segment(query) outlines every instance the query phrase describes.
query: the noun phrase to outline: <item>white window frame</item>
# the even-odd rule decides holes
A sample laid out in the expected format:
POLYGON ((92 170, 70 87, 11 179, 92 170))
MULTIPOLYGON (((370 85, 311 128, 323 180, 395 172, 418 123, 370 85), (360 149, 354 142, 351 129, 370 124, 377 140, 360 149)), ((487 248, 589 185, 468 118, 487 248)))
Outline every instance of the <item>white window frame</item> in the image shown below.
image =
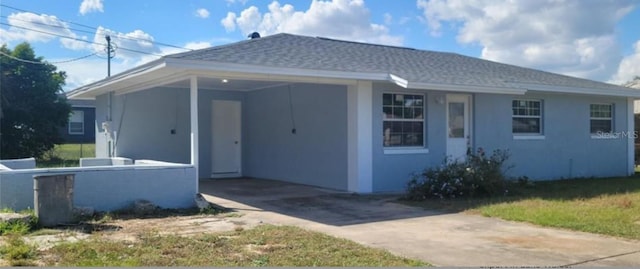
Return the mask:
POLYGON ((597 133, 591 132, 592 122, 590 121, 595 120, 609 120, 611 123, 611 130, 607 133, 613 133, 615 130, 614 122, 614 118, 615 104, 611 103, 591 103, 589 106, 589 131, 592 137, 597 135, 597 133), (610 117, 594 117, 591 115, 592 111, 592 105, 602 105, 609 106, 610 112, 610 117))
POLYGON ((526 132, 514 132, 512 125, 512 132, 514 139, 521 139, 525 140, 529 139, 536 140, 540 139, 544 139, 544 100, 540 99, 513 99, 510 105, 512 117, 512 123, 513 125, 513 119, 518 118, 530 118, 539 119, 540 128, 539 132, 534 132, 530 133, 526 132), (540 103, 540 115, 514 115, 513 108, 513 101, 532 101, 540 103))
POLYGON ((382 97, 382 106, 381 106, 383 129, 382 128, 384 154, 413 154, 428 153, 428 149, 426 147, 426 110, 427 100, 426 95, 422 93, 404 92, 383 92, 382 97), (384 146, 384 123, 388 121, 399 122, 422 122, 422 145, 418 146, 384 146), (387 118, 384 113, 384 97, 386 94, 397 95, 407 95, 422 96, 422 119, 403 119, 387 118))
POLYGON ((82 110, 72 110, 72 114, 69 116, 68 129, 68 134, 73 135, 84 135, 85 124, 84 121, 84 111, 82 110), (82 126, 81 131, 73 131, 71 126, 72 124, 73 123, 81 123, 82 126), (72 119, 75 114, 76 116, 76 113, 81 114, 80 119, 81 117, 81 121, 77 122, 79 121, 72 122, 72 119))

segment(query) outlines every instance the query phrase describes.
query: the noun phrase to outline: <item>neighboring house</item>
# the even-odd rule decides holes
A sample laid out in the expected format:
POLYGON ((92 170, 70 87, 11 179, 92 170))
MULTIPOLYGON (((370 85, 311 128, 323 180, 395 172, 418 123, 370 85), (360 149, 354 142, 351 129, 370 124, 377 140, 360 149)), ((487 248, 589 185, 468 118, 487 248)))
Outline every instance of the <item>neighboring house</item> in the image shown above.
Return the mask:
POLYGON ((276 179, 362 193, 403 190, 411 174, 442 163, 445 157, 464 158, 468 149, 507 149, 511 154, 509 175, 541 179, 619 176, 631 175, 634 170, 633 139, 627 135, 633 130, 633 100, 640 97, 640 91, 614 85, 483 60, 452 53, 437 52, 287 34, 277 34, 227 45, 166 56, 95 83, 73 90, 68 97, 95 99, 98 120, 96 138, 97 157, 113 155, 139 159, 151 159, 195 164, 200 178, 245 177, 276 179))
POLYGON ((72 112, 70 115, 68 123, 64 128, 60 128, 60 133, 65 143, 95 143, 95 109, 94 100, 83 100, 67 99, 67 101, 72 107, 72 112))
MULTIPOLYGON (((635 79, 624 84, 623 86, 631 88, 640 90, 640 77, 636 77, 635 79)), ((636 114, 640 114, 640 100, 636 100, 634 104, 634 113, 636 114)))

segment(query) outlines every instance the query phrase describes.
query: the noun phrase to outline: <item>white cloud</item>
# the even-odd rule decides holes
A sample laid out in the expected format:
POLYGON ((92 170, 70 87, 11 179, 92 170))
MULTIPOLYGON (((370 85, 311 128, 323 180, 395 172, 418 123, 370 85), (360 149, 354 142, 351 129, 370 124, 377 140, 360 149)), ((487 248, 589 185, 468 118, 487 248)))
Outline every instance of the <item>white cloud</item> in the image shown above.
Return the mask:
POLYGON ((115 58, 127 61, 133 61, 145 55, 156 54, 160 54, 160 48, 154 44, 154 38, 149 34, 141 30, 137 30, 127 33, 123 33, 104 28, 101 25, 97 30, 94 36, 93 42, 98 43, 93 45, 93 49, 97 52, 106 51, 106 44, 107 44, 105 36, 109 34, 113 46, 115 50, 115 58))
POLYGON ((226 30, 228 32, 235 31, 236 27, 236 14, 232 12, 228 12, 226 17, 220 21, 222 22, 221 23, 226 30))
POLYGON ((482 45, 482 57, 488 59, 598 80, 608 80, 615 71, 621 53, 616 42, 615 29, 617 22, 634 8, 631 0, 615 1, 549 0, 529 1, 453 0, 417 0, 418 7, 423 10, 425 20, 432 35, 438 36, 444 27, 458 30, 457 39, 459 43, 482 45))
POLYGON ((210 14, 210 13, 207 9, 203 8, 200 8, 196 10, 196 16, 200 18, 208 18, 210 14))
POLYGON ((79 11, 81 15, 85 15, 92 12, 104 12, 103 0, 83 0, 79 8, 79 11))
POLYGON ((186 43, 184 47, 190 49, 195 50, 199 49, 208 48, 212 46, 213 45, 209 42, 188 42, 190 43, 186 43))
POLYGON ((227 5, 232 5, 236 3, 241 3, 242 5, 246 5, 246 4, 248 0, 225 0, 227 3, 227 5))
POLYGON ((623 58, 618 67, 616 74, 612 77, 611 81, 612 83, 621 84, 633 80, 636 76, 640 76, 640 39, 634 45, 634 53, 623 58))
POLYGON ((69 25, 59 19, 55 16, 43 14, 40 15, 28 12, 12 13, 6 18, 9 25, 9 29, 0 29, 0 43, 10 43, 14 41, 23 42, 21 41, 34 42, 48 42, 52 40, 59 39, 63 47, 74 50, 80 50, 90 48, 90 43, 80 41, 75 39, 85 40, 85 38, 79 36, 70 30, 69 25))
POLYGON ((383 25, 371 23, 371 15, 363 0, 333 0, 329 1, 313 0, 306 11, 296 11, 295 7, 289 4, 282 5, 275 0, 268 5, 268 12, 262 14, 257 7, 251 6, 238 14, 231 12, 220 22, 228 32, 235 31, 237 27, 245 35, 255 31, 264 36, 282 32, 313 36, 322 36, 357 41, 396 45, 400 45, 404 42, 402 37, 389 34, 389 29, 383 25))
MULTIPOLYGON (((102 53, 101 58, 89 58, 81 60, 67 63, 59 64, 59 70, 66 71, 67 75, 65 90, 70 90, 105 78, 107 74, 107 61, 104 53, 102 53)), ((161 58, 157 55, 167 55, 187 51, 184 49, 169 47, 153 47, 154 55, 129 52, 117 49, 116 58, 112 59, 111 68, 111 74, 114 75, 140 65, 161 58)), ((134 36, 146 36, 146 41, 154 38, 140 30, 134 31, 130 33, 118 33, 99 27, 99 31, 112 33, 114 43, 131 48, 132 43, 119 42, 118 36, 125 36, 129 37, 134 36)), ((186 42, 182 47, 193 50, 211 47, 212 43, 203 41, 186 42)), ((96 46, 95 49, 100 52, 104 51, 104 46, 96 46)), ((51 59, 52 62, 68 60, 66 59, 51 59)), ((99 35, 98 39, 104 40, 104 36, 99 35)), ((139 45, 136 49, 142 49, 139 45)), ((135 42, 130 39, 129 42, 135 42)))

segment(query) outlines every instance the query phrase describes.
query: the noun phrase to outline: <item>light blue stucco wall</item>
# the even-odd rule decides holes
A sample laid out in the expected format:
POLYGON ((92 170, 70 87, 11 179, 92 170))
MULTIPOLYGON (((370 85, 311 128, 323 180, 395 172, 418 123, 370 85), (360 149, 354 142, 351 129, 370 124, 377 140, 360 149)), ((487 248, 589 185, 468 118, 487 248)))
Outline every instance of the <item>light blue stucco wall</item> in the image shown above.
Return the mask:
POLYGON ((396 191, 400 191, 405 189, 407 181, 411 178, 412 174, 422 171, 426 167, 440 164, 446 156, 446 142, 445 137, 446 133, 445 110, 445 104, 436 104, 435 100, 437 96, 445 97, 444 93, 419 90, 410 90, 399 87, 395 85, 382 83, 377 83, 373 85, 373 120, 372 124, 373 130, 373 192, 396 191), (383 93, 400 93, 421 94, 425 95, 426 116, 425 127, 425 145, 430 152, 426 153, 404 154, 385 154, 383 144, 383 128, 382 97, 383 93))
POLYGON ((26 169, 9 171, 0 171, 0 207, 12 209, 18 211, 34 207, 34 175, 47 175, 74 174, 73 201, 75 207, 91 207, 99 211, 111 211, 124 208, 131 205, 135 201, 141 199, 147 200, 158 206, 165 208, 187 208, 195 206, 193 198, 197 190, 197 182, 195 182, 195 169, 192 165, 170 164, 163 164, 128 165, 116 166, 26 169))
POLYGON ((598 97, 583 95, 571 95, 528 93, 524 96, 518 96, 487 94, 478 94, 474 95, 475 138, 474 145, 490 151, 497 149, 508 149, 511 155, 509 160, 513 167, 508 173, 513 176, 526 176, 533 179, 550 179, 584 177, 625 176, 628 170, 627 154, 628 140, 622 136, 616 139, 593 139, 590 133, 590 103, 614 103, 614 132, 625 132, 629 130, 627 126, 627 103, 625 98, 605 97, 598 97), (543 126, 544 140, 516 140, 512 133, 512 117, 511 106, 512 100, 521 98, 543 100, 543 126))
MULTIPOLYGON (((123 95, 117 95, 113 98, 112 121, 112 129, 117 132, 116 152, 118 156, 136 159, 151 159, 179 163, 190 163, 190 134, 189 105, 189 89, 155 88, 151 90, 145 90, 123 95)), ((101 123, 107 119, 107 94, 97 97, 96 104, 97 125, 98 134, 96 138, 96 157, 107 157, 107 150, 106 141, 101 123)))
MULTIPOLYGON (((507 149, 511 156, 507 165, 513 167, 506 172, 513 177, 526 176, 532 179, 550 179, 586 177, 626 176, 628 167, 628 139, 621 136, 616 139, 593 139, 590 133, 589 105, 593 103, 614 103, 614 132, 629 132, 627 125, 627 103, 625 98, 533 93, 524 96, 489 94, 472 94, 472 145, 476 150, 479 146, 489 153, 496 149, 507 149), (545 140, 518 140, 513 137, 511 107, 513 98, 542 99, 544 107, 543 124, 545 140)), ((373 99, 373 192, 405 190, 407 181, 411 178, 412 173, 419 173, 427 167, 441 165, 446 155, 446 116, 445 104, 438 104, 435 100, 437 96, 445 97, 449 92, 409 90, 389 84, 380 83, 374 84, 373 99), (426 143, 429 153, 409 154, 384 154, 382 135, 382 94, 388 92, 424 94, 427 114, 425 123, 426 143)))
POLYGON ((106 142, 105 133, 101 126, 102 122, 107 121, 107 94, 102 94, 104 95, 97 96, 95 100, 95 106, 96 104, 95 113, 96 118, 94 127, 95 129, 95 156, 103 158, 108 157, 108 154, 106 142))
POLYGON ((292 134, 292 123, 289 100, 289 91, 287 86, 278 87, 248 92, 243 106, 244 118, 244 138, 243 167, 244 175, 259 178, 276 179, 337 189, 347 190, 347 90, 345 86, 310 84, 293 84, 291 88, 293 113, 297 134, 292 134))

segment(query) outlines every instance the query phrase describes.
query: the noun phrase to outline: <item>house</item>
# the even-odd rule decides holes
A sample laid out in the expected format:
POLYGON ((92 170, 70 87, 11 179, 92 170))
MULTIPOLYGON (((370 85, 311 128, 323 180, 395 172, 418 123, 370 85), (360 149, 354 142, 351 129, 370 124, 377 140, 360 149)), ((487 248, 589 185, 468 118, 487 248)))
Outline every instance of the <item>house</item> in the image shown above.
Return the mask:
POLYGON ((67 102, 72 106, 72 112, 69 117, 69 121, 65 127, 60 128, 59 132, 65 143, 95 143, 95 109, 94 100, 87 100, 67 99, 67 102))
POLYGON ((538 179, 625 176, 634 172, 633 121, 633 100, 640 97, 640 91, 618 86, 469 57, 457 54, 361 43, 283 33, 210 48, 170 55, 74 90, 68 94, 71 99, 95 99, 97 124, 96 135, 96 157, 116 156, 194 164, 199 178, 250 177, 281 180, 361 193, 403 190, 411 174, 442 163, 445 157, 464 158, 468 149, 507 149, 511 154, 509 175, 538 179))
MULTIPOLYGON (((636 89, 640 90, 640 77, 635 77, 635 79, 624 84, 623 86, 630 88, 636 89)), ((636 114, 640 114, 640 100, 635 100, 634 103, 634 113, 636 114)))

